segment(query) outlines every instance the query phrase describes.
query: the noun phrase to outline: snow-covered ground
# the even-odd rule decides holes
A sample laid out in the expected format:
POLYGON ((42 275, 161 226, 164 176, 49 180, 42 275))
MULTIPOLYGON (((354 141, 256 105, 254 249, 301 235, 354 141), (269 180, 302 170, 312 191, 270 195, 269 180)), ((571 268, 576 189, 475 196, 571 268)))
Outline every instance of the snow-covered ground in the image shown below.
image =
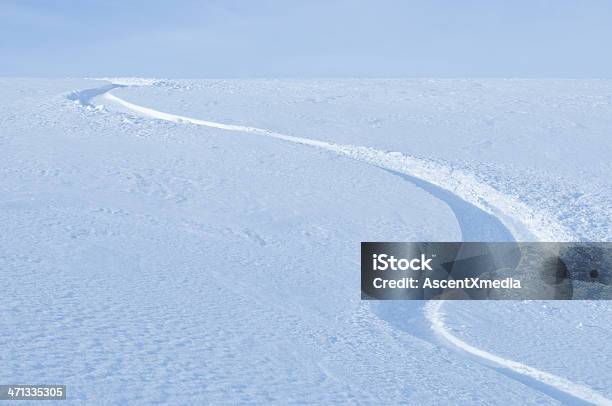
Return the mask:
POLYGON ((601 241, 610 240, 612 196, 611 187, 612 162, 610 155, 612 148, 612 81, 532 80, 334 80, 306 81, 262 80, 258 81, 159 81, 150 87, 121 89, 113 92, 131 102, 167 112, 215 121, 253 126, 288 134, 336 143, 370 147, 386 151, 396 151, 442 163, 456 170, 465 170, 499 190, 545 212, 547 216, 570 228, 573 240, 601 241))
POLYGON ((68 398, 75 403, 311 403, 510 404, 607 403, 612 397, 611 303, 602 302, 446 302, 434 311, 446 330, 464 344, 531 369, 506 367, 454 345, 432 329, 432 309, 427 302, 364 302, 360 300, 359 241, 554 239, 610 241, 612 85, 611 81, 352 80, 328 81, 177 81, 0 79, 0 225, 0 275, 3 288, 0 297, 0 383, 60 383, 68 385, 68 398))

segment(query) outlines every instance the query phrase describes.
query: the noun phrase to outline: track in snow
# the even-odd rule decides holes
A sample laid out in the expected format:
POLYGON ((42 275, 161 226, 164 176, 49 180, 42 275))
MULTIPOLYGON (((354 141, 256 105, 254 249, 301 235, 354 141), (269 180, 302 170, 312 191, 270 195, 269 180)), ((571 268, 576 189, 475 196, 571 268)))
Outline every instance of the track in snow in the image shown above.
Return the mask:
MULTIPOLYGON (((127 86, 114 83, 103 87, 74 92, 66 97, 85 106, 93 106, 92 99, 98 96, 144 116, 176 123, 185 123, 231 131, 263 136, 326 150, 385 169, 406 179, 447 203, 455 215, 462 232, 463 241, 487 240, 492 241, 571 240, 571 235, 562 227, 518 201, 477 180, 474 176, 453 170, 433 162, 397 153, 381 151, 366 147, 335 144, 317 140, 283 134, 254 127, 220 123, 163 112, 129 102, 109 93, 113 89, 127 86)), ((406 314, 402 311, 415 306, 422 309, 436 337, 454 346, 488 366, 493 367, 507 376, 563 402, 612 405, 612 401, 590 388, 511 360, 503 358, 472 346, 451 334, 445 325, 441 309, 443 301, 430 301, 424 306, 418 301, 416 305, 399 302, 381 302, 374 309, 379 316, 402 330, 402 320, 397 320, 397 315, 406 314)), ((425 337, 429 334, 422 331, 425 337)))

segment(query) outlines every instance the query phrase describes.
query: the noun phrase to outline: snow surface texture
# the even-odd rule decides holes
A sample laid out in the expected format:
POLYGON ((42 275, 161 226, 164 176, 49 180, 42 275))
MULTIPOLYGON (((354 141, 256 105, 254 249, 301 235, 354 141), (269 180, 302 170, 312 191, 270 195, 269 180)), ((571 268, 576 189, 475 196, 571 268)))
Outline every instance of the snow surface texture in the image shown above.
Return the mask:
POLYGON ((441 398, 450 403, 606 403, 610 397, 609 348, 610 307, 607 303, 571 302, 443 303, 443 310, 420 302, 363 303, 359 299, 359 240, 410 240, 605 239, 609 224, 609 163, 595 159, 610 153, 610 143, 600 126, 610 121, 609 82, 344 81, 304 82, 264 81, 112 81, 124 89, 90 81, 3 80, 0 146, 5 153, 0 186, 8 198, 0 201, 2 225, 0 264, 9 294, 0 298, 2 343, 0 381, 67 383, 72 401, 201 403, 205 402, 338 402, 439 404, 441 398), (490 102, 523 104, 540 98, 556 107, 537 122, 551 128, 590 101, 592 109, 579 122, 587 128, 579 141, 544 146, 550 135, 535 125, 514 144, 502 119, 497 131, 482 131, 475 106, 503 113, 490 102), (436 130, 448 124, 448 134, 407 131, 402 127, 416 115, 427 120, 413 124, 436 130), (589 178, 568 202, 578 209, 558 213, 571 186, 587 173, 589 178), (551 161, 576 155, 576 144, 595 154, 593 160, 581 155, 561 168, 551 161), (520 339, 510 343, 495 333, 500 328, 521 329, 520 339), (419 109, 409 110, 397 100, 420 100, 419 109), (518 155, 507 168, 504 147, 518 155), (382 118, 372 126, 365 124, 372 116, 382 118), (577 349, 595 344, 593 353, 577 349), (544 303, 557 311, 540 312, 544 303), (466 352, 465 344, 482 353, 466 352), (557 328, 542 329, 542 321, 557 328))
MULTIPOLYGON (((612 125, 612 81, 512 80, 338 80, 304 81, 262 80, 258 81, 158 81, 145 88, 128 88, 113 92, 129 102, 166 112, 218 122, 239 124, 333 143, 368 147, 384 151, 398 151, 404 155, 426 159, 453 172, 453 177, 465 172, 507 196, 524 203, 532 210, 570 230, 572 240, 610 241, 612 196, 610 183, 612 140, 608 132, 612 125)), ((567 235, 551 235, 550 241, 564 240, 567 235)), ((542 228, 553 234, 548 223, 542 228)))

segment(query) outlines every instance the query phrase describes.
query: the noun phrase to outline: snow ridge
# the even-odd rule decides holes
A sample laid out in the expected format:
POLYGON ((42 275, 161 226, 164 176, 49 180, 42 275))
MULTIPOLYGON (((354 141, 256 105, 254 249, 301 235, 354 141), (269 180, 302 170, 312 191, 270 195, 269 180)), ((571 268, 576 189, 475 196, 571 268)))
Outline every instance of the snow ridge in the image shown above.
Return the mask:
POLYGON ((454 335, 449 331, 444 323, 444 317, 440 310, 444 301, 430 301, 425 307, 425 314, 431 324, 431 326, 435 333, 460 349, 479 358, 493 363, 513 371, 522 375, 527 376, 571 395, 584 401, 598 405, 612 405, 612 401, 586 386, 574 383, 566 379, 537 369, 515 361, 509 360, 472 346, 454 335))
POLYGON ((396 172, 419 178, 449 191, 486 212, 499 218, 518 240, 527 241, 533 240, 546 241, 572 241, 572 235, 565 228, 517 200, 500 192, 488 185, 479 182, 474 175, 451 169, 437 163, 396 152, 387 152, 367 147, 335 144, 313 139, 293 136, 254 127, 214 122, 159 111, 132 103, 106 92, 101 97, 140 114, 157 119, 178 123, 187 123, 225 130, 265 136, 286 141, 328 150, 353 159, 396 172))

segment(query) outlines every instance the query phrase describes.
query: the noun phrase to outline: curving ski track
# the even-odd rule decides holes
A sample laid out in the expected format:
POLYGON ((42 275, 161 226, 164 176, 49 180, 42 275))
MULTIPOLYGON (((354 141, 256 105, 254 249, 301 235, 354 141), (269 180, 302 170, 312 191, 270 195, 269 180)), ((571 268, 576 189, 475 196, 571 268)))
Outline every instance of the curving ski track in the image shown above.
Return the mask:
MULTIPOLYGON (((72 92, 66 97, 85 106, 94 106, 93 98, 100 97, 141 115, 175 123, 185 123, 231 131, 263 136, 326 150, 385 169, 406 179, 448 204, 453 211, 461 228, 463 241, 489 240, 494 241, 527 241, 531 240, 550 241, 571 240, 571 235, 562 227, 520 202, 479 181, 472 175, 451 169, 434 162, 394 152, 386 152, 367 147, 336 144, 318 140, 288 135, 254 127, 221 123, 163 112, 129 102, 110 93, 112 89, 130 86, 129 82, 125 84, 114 83, 96 88, 72 92)), ((475 347, 455 336, 446 328, 441 310, 444 301, 431 301, 423 306, 418 304, 430 324, 429 328, 438 338, 464 352, 486 365, 494 368, 509 377, 521 382, 562 402, 583 403, 602 405, 612 405, 612 401, 590 388, 566 379, 496 355, 475 347)), ((411 305, 395 302, 381 302, 374 310, 379 316, 402 331, 406 326, 396 317, 411 305)), ((429 332, 422 332, 426 338, 429 332)))

